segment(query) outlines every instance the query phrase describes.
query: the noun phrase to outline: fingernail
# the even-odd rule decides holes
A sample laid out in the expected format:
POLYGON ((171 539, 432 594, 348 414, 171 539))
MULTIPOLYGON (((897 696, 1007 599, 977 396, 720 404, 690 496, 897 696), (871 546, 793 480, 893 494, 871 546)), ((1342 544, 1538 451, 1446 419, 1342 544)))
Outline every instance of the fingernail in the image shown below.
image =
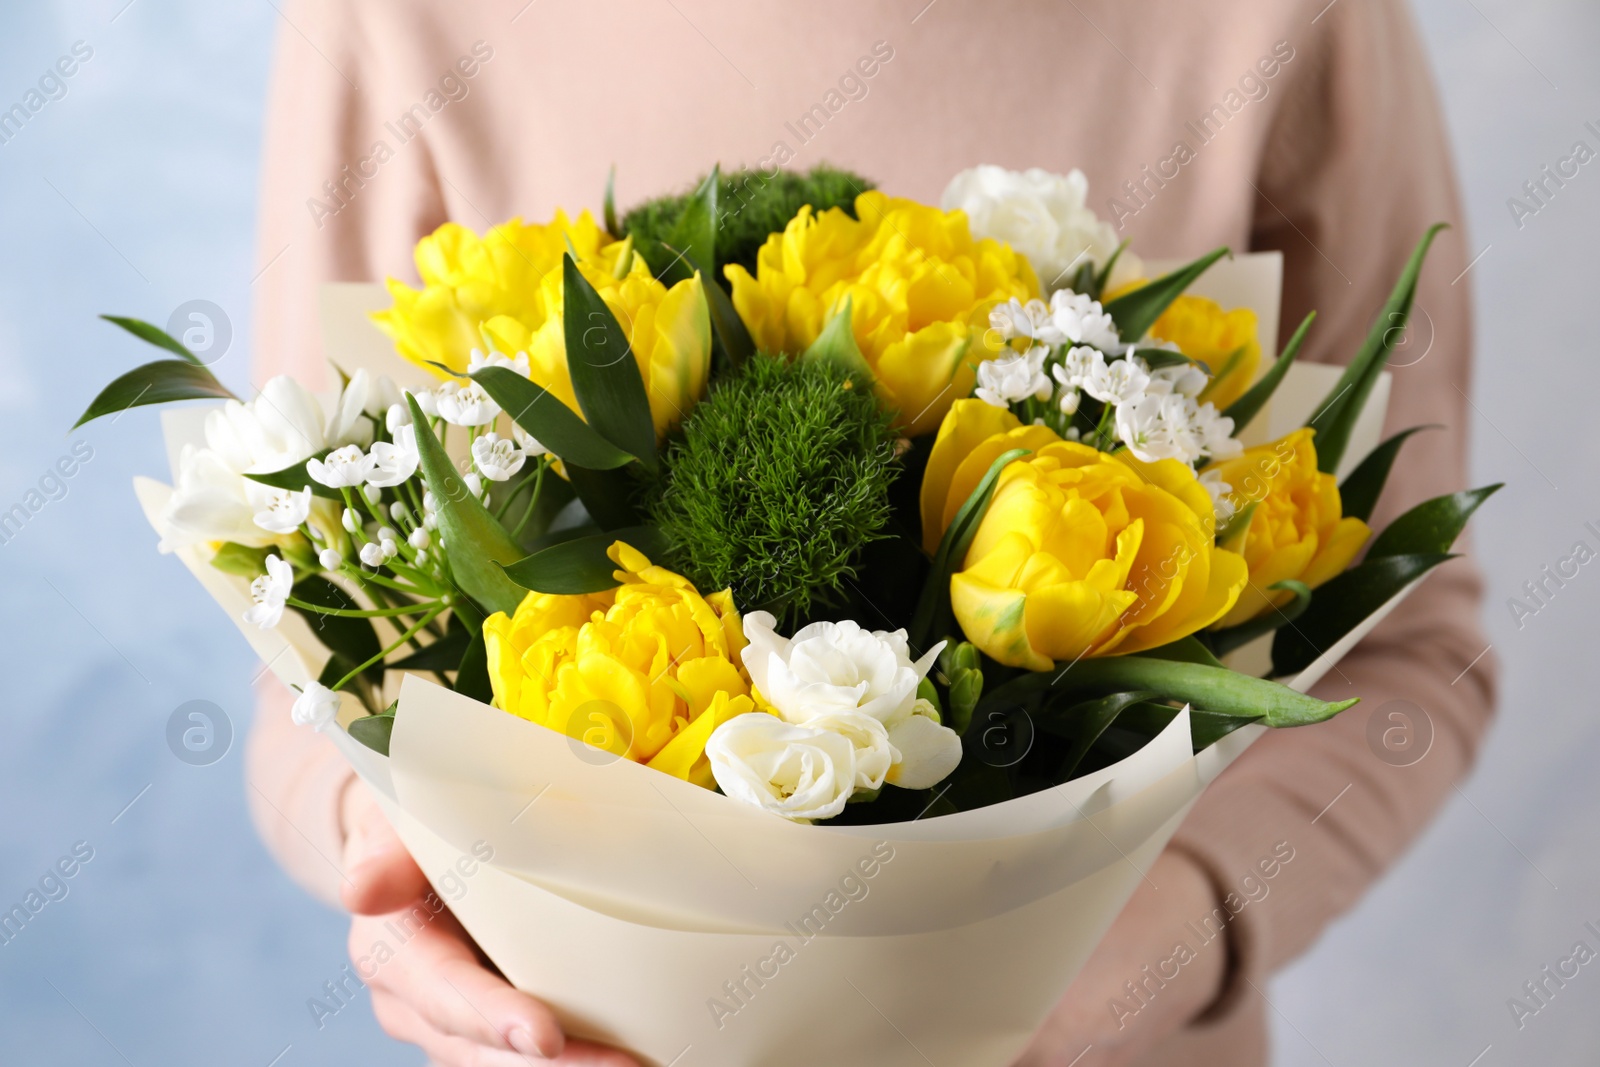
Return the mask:
POLYGON ((508 1042, 514 1050, 523 1055, 552 1059, 561 1053, 559 1048, 551 1050, 541 1049, 528 1029, 522 1027, 518 1027, 511 1030, 507 1036, 508 1042))

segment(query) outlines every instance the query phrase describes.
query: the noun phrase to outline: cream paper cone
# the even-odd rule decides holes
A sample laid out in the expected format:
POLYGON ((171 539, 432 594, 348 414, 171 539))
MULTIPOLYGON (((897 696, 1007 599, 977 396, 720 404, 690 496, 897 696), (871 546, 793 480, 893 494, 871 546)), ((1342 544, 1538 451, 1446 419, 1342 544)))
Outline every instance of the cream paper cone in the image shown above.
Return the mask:
MULTIPOLYGON (((551 1004, 569 1033, 627 1047, 653 1067, 1006 1066, 1020 1052, 1150 868, 1204 787, 1263 731, 1249 726, 1194 756, 1186 711, 1137 754, 1082 779, 985 809, 872 828, 797 825, 574 741, 410 675, 398 687, 400 706, 388 759, 334 729, 329 734, 372 790, 439 894, 511 983, 551 1004)), ((271 632, 242 624, 249 582, 213 569, 203 548, 176 552, 281 678, 298 686, 317 676, 326 658, 309 624, 292 612, 271 632)), ((1277 262, 1265 256, 1220 263, 1206 293, 1226 304, 1276 310, 1277 262)), ((349 369, 385 370, 355 313, 374 303, 363 287, 346 286, 326 298, 349 369)), ((1320 368, 1296 366, 1284 384, 1273 425, 1326 392, 1320 368)), ((1409 592, 1408 588, 1293 682, 1304 692, 1409 592)), ((170 488, 139 478, 138 495, 156 530, 170 488)), ((197 435, 199 420, 182 411, 166 419, 170 452, 197 435)), ((1383 395, 1375 418, 1358 427, 1350 452, 1359 458, 1376 443, 1383 395)), ((350 698, 340 711, 342 724, 361 712, 350 698)))

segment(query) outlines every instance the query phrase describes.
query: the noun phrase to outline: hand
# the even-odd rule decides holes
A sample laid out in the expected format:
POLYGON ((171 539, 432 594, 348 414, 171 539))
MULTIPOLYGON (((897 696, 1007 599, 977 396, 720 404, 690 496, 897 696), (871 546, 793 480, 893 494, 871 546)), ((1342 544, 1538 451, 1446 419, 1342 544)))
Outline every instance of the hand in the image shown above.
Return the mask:
POLYGON ((639 1067, 635 1060, 620 1052, 587 1042, 566 1040, 555 1017, 546 1006, 514 988, 487 968, 470 937, 437 897, 365 786, 357 780, 347 788, 342 806, 345 829, 343 903, 354 914, 348 945, 357 973, 368 985, 376 1018, 389 1036, 419 1046, 438 1067, 527 1067, 528 1063, 552 1061, 566 1067, 639 1067), (421 927, 398 947, 393 928, 408 929, 421 927), (382 942, 393 954, 374 952, 382 942))
POLYGON ((1164 852, 1059 1003, 1014 1067, 1122 1067, 1135 1061, 1206 1008, 1216 997, 1227 965, 1226 934, 1202 946, 1184 924, 1199 921, 1219 905, 1204 871, 1181 852, 1164 852), (1181 942, 1189 944, 1194 956, 1180 965, 1174 961, 1174 948, 1181 942), (1143 984, 1143 1002, 1133 997, 1125 983, 1143 984))

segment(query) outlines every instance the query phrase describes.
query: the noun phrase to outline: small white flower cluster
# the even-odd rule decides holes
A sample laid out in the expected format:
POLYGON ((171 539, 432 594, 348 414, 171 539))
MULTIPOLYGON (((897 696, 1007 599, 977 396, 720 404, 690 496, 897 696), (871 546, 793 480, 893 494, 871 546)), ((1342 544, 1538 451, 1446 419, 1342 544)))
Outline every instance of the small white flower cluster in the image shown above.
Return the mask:
POLYGON ((1115 409, 1113 433, 1138 459, 1148 462, 1169 458, 1193 465, 1203 457, 1221 459, 1237 455, 1243 447, 1232 436, 1235 425, 1211 404, 1196 400, 1209 380, 1199 367, 1186 363, 1153 369, 1119 338, 1114 321, 1098 301, 1070 290, 1058 290, 1047 305, 1038 299, 1023 303, 1014 298, 991 311, 990 325, 1005 340, 1026 339, 1034 342, 1026 352, 1014 352, 978 365, 976 397, 1003 409, 1031 398, 1042 402, 1054 399, 1056 408, 1068 418, 1078 411, 1083 393, 1115 409), (1051 358, 1064 347, 1058 360, 1051 358))
POLYGON ((744 617, 745 648, 741 654, 754 686, 776 714, 741 714, 720 725, 709 737, 705 750, 715 779, 726 795, 791 819, 824 819, 839 814, 855 792, 879 790, 887 783, 910 789, 927 789, 947 777, 961 761, 961 738, 941 723, 933 706, 916 693, 944 642, 912 662, 905 631, 867 631, 851 621, 812 623, 788 639, 774 633, 775 617, 759 610, 744 617))

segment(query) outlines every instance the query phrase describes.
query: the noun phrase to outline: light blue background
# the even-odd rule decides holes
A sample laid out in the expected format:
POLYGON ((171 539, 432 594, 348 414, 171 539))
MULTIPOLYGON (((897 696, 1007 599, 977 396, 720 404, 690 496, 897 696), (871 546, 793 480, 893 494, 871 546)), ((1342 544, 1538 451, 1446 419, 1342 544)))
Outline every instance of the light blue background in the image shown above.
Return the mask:
MULTIPOLYGON (((77 439, 90 443, 95 456, 0 554, 6 728, 0 748, 0 903, 9 907, 77 840, 91 843, 96 856, 14 942, 0 947, 0 1063, 145 1065, 421 1063, 420 1055, 383 1039, 364 999, 316 1031, 304 1003, 344 964, 344 922, 301 895, 269 861, 246 817, 239 743, 215 766, 187 767, 167 751, 164 724, 177 705, 196 698, 220 704, 241 734, 248 724, 254 657, 175 561, 158 556, 128 487, 132 476, 166 471, 154 418, 147 412, 63 434, 95 389, 145 354, 93 316, 111 310, 157 319, 191 298, 212 299, 232 315, 236 346, 217 368, 231 386, 244 386, 260 115, 276 12, 269 2, 112 1, 7 5, 0 17, 0 107, 10 106, 77 39, 95 48, 63 99, 48 104, 0 154, 0 512, 17 502, 77 439)), ((1473 250, 1489 249, 1465 280, 1480 296, 1473 483, 1510 483, 1476 522, 1478 552, 1490 576, 1489 627, 1505 669, 1504 706, 1480 765, 1414 852, 1271 989, 1279 1063, 1294 1065, 1592 1063, 1600 1036, 1600 963, 1589 966, 1519 1033, 1504 1002, 1600 920, 1600 720, 1589 681, 1600 571, 1589 567, 1519 631, 1504 602, 1600 521, 1594 332, 1600 162, 1591 164, 1520 230, 1505 201, 1580 138, 1600 146, 1582 124, 1600 117, 1600 12, 1587 0, 1422 0, 1417 6, 1461 161, 1473 250)))

